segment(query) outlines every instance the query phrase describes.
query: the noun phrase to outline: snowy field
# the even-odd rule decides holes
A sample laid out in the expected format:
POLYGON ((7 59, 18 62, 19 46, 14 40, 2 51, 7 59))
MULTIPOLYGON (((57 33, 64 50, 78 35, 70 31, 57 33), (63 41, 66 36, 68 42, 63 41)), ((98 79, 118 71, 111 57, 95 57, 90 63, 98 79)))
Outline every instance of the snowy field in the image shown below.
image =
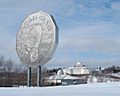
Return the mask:
POLYGON ((2 88, 1 86, 0 91, 0 96, 120 96, 120 82, 115 82, 113 83, 107 83, 91 84, 75 85, 69 86, 65 86, 49 87, 38 87, 40 88, 35 87, 27 88, 28 87, 24 88, 23 87, 17 88, 2 88))

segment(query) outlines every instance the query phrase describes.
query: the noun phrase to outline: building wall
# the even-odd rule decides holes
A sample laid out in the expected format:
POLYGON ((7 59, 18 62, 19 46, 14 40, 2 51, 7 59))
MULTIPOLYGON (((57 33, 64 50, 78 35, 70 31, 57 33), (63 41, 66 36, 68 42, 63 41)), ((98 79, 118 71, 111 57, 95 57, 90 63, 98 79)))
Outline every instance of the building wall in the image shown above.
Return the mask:
POLYGON ((66 69, 65 68, 65 73, 72 75, 73 74, 79 75, 84 74, 90 74, 90 73, 89 69, 85 68, 75 67, 76 68, 66 69))
POLYGON ((87 80, 83 79, 62 79, 61 82, 62 85, 70 85, 83 84, 87 83, 87 80))

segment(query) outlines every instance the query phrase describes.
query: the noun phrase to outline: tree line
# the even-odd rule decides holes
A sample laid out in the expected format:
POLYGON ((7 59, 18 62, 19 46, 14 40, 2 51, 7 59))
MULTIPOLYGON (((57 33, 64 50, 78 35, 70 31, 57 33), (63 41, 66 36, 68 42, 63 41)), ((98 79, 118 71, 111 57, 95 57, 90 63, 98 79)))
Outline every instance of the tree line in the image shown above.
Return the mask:
MULTIPOLYGON (((27 84, 27 74, 28 68, 23 64, 17 64, 11 59, 7 59, 3 56, 0 56, 0 87, 10 87, 17 86, 15 87, 20 86, 26 86, 27 84)), ((50 76, 56 74, 59 69, 48 69, 50 70, 46 69, 48 68, 42 67, 42 71, 41 75, 42 79, 42 84, 43 86, 46 85, 45 79, 50 76)), ((32 85, 35 86, 37 85, 37 70, 38 69, 34 68, 32 70, 32 85)))
MULTIPOLYGON (((19 86, 17 87, 22 86, 26 86, 27 84, 27 74, 28 68, 23 64, 17 64, 11 59, 6 59, 5 57, 1 56, 0 57, 0 87, 10 87, 17 86, 15 87, 19 86)), ((42 84, 43 86, 47 86, 46 78, 48 77, 56 74, 58 70, 62 69, 61 68, 55 69, 57 68, 52 69, 48 69, 44 67, 42 67, 42 71, 41 75, 42 79, 42 84)), ((120 72, 120 66, 113 66, 106 68, 102 70, 101 70, 103 74, 114 73, 120 72)), ((33 69, 32 70, 32 85, 35 86, 37 85, 37 69, 35 68, 33 69)))
POLYGON ((11 59, 6 59, 2 56, 0 56, 0 86, 6 87, 7 85, 7 87, 14 86, 18 86, 22 84, 23 85, 24 85, 28 82, 26 82, 27 76, 27 69, 24 65, 20 64, 15 64, 15 62, 11 59))

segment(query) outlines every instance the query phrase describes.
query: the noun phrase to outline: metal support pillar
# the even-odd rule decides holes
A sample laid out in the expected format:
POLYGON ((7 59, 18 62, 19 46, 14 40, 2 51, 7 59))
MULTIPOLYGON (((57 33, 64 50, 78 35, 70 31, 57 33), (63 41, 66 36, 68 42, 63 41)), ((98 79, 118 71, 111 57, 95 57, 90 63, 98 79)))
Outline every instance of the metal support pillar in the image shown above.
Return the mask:
POLYGON ((32 80, 31 75, 31 67, 28 68, 28 72, 27 85, 29 87, 31 87, 32 80))
POLYGON ((37 75, 37 86, 40 87, 41 85, 41 66, 38 66, 37 75))

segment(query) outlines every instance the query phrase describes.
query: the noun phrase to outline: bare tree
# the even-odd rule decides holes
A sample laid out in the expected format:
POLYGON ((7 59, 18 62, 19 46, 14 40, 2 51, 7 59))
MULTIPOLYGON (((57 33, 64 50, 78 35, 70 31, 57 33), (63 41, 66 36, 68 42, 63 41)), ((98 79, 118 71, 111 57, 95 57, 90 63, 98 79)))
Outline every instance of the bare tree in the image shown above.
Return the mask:
POLYGON ((8 60, 6 60, 5 69, 5 71, 10 73, 13 72, 14 68, 14 61, 10 59, 8 60))
POLYGON ((16 64, 14 67, 14 72, 17 73, 27 73, 27 69, 25 65, 21 64, 16 64))
POLYGON ((16 64, 14 67, 14 72, 16 76, 15 79, 16 77, 16 84, 17 86, 26 84, 23 82, 26 82, 27 76, 27 69, 25 65, 21 64, 16 64))
POLYGON ((5 60, 5 63, 3 67, 4 67, 4 72, 6 73, 6 77, 7 83, 6 81, 7 86, 12 86, 12 73, 14 69, 14 61, 10 59, 9 60, 5 60))
POLYGON ((5 60, 3 56, 0 56, 0 72, 3 72, 4 69, 3 66, 5 64, 5 60))

